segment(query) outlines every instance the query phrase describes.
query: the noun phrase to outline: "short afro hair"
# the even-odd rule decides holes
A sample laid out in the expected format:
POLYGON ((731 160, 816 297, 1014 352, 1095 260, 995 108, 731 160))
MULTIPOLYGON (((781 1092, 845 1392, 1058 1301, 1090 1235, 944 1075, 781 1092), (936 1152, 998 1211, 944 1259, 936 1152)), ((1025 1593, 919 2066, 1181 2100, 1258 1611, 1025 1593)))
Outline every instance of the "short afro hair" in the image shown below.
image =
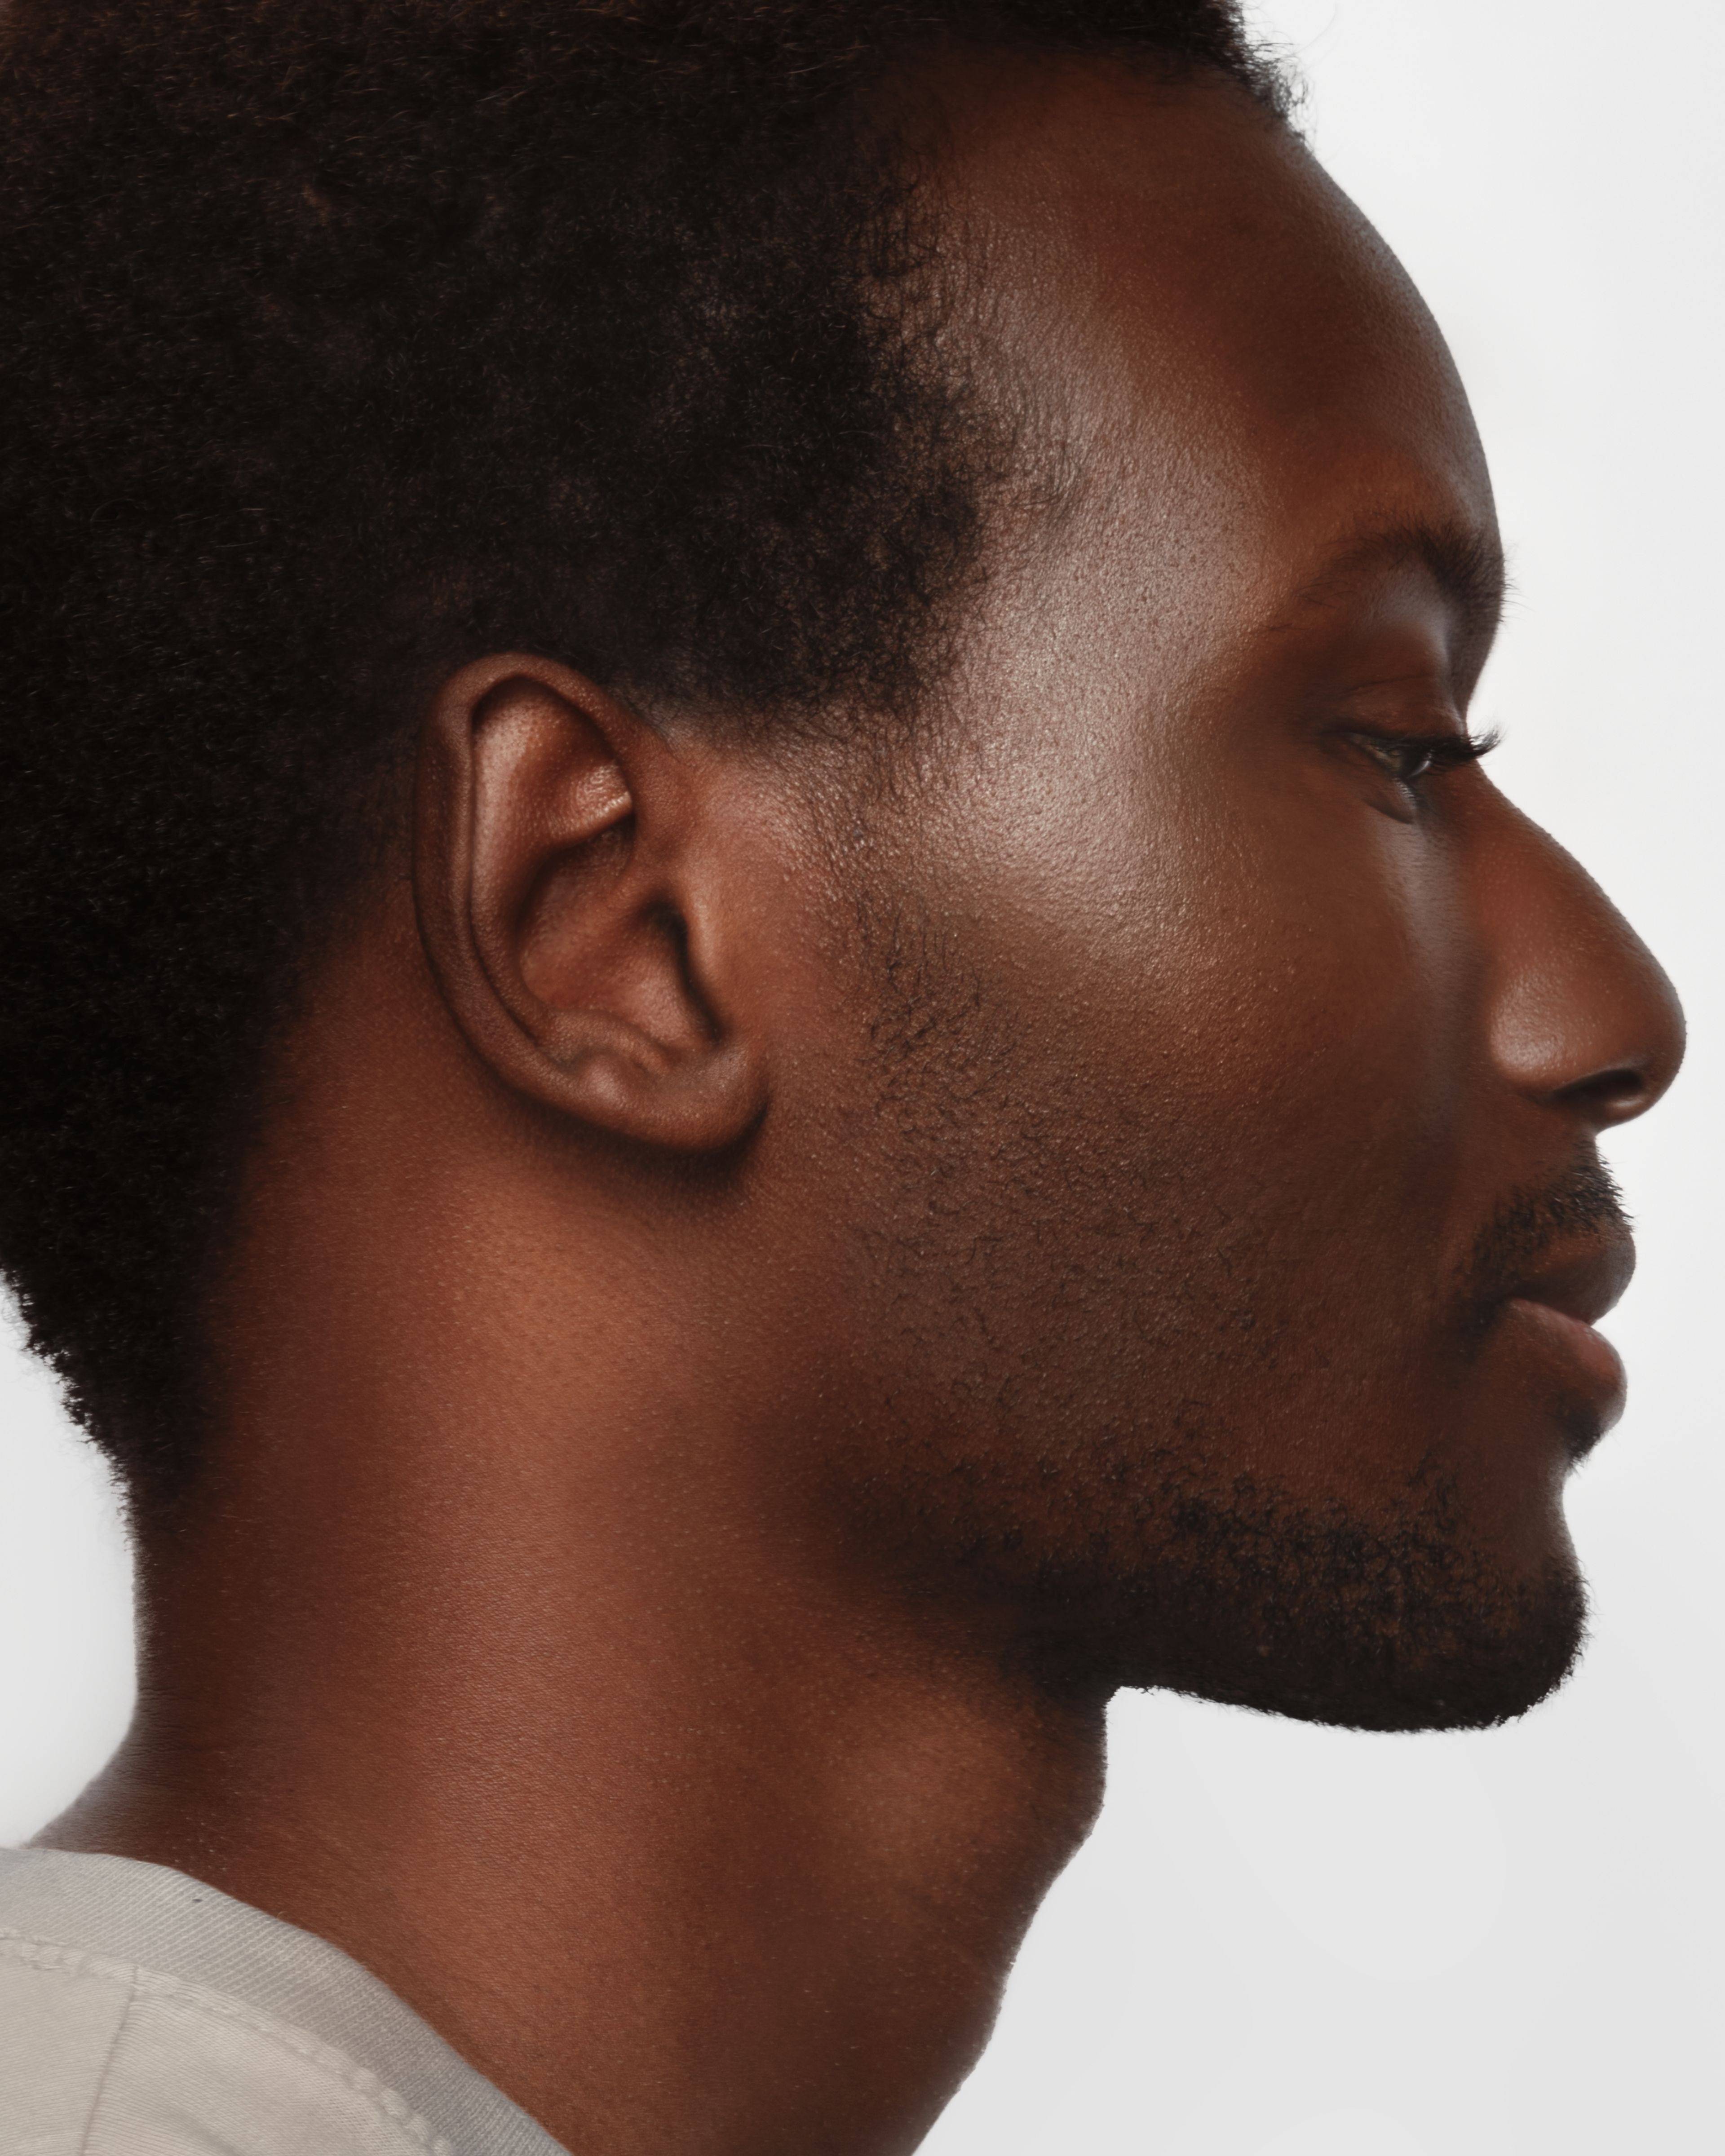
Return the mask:
POLYGON ((978 572, 999 444, 932 315, 915 182, 870 91, 922 53, 963 45, 1116 58, 1178 78, 1216 72, 1285 116, 1281 79, 1245 38, 1233 0, 14 0, 0 18, 0 646, 7 692, 0 846, 0 1261, 38 1351, 137 1497, 171 1496, 196 1459, 199 1308, 256 1107, 266 1048, 319 942, 381 856, 429 690, 442 674, 491 649, 535 649, 634 696, 779 726, 915 709, 978 572))

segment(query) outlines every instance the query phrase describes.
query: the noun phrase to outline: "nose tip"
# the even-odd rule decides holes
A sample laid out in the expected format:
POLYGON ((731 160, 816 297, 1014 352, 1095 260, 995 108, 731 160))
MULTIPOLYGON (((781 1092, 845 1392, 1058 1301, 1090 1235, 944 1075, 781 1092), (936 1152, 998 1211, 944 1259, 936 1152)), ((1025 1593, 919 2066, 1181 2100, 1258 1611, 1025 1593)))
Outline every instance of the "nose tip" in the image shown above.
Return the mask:
POLYGON ((1684 1014, 1673 985, 1651 952, 1592 880, 1543 834, 1536 834, 1540 858, 1525 865, 1541 872, 1514 878, 1499 894, 1507 908, 1501 920, 1499 988, 1491 1032, 1497 1067, 1524 1094, 1577 1115, 1594 1130, 1620 1124, 1647 1111, 1666 1091, 1680 1068, 1685 1045, 1684 1014))

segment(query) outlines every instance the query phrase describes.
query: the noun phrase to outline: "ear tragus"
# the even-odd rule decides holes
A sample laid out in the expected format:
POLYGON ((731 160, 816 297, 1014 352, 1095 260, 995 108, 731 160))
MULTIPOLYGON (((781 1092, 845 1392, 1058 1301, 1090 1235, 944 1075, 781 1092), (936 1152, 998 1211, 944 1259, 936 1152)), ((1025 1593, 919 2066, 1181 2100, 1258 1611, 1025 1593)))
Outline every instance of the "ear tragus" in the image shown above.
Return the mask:
POLYGON ((680 1150, 719 1149, 742 1136, 765 1105, 759 1057, 725 1022, 721 1001, 691 959, 685 891, 689 839, 699 826, 700 792, 670 748, 624 705, 574 672, 538 658, 504 654, 466 667, 444 684, 422 735, 415 816, 414 886, 423 942, 444 1001, 472 1049, 512 1091, 592 1127, 680 1150))

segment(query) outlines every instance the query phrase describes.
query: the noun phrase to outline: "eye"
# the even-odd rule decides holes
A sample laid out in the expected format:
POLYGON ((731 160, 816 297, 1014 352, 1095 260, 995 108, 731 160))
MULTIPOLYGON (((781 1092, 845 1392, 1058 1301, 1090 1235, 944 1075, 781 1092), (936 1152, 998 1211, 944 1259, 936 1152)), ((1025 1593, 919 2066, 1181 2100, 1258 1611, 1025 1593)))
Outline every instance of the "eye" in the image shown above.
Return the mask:
POLYGON ((1350 730, 1350 737, 1401 785, 1416 788, 1422 782, 1477 762, 1497 745, 1495 734, 1480 737, 1449 732, 1424 737, 1394 732, 1350 730))

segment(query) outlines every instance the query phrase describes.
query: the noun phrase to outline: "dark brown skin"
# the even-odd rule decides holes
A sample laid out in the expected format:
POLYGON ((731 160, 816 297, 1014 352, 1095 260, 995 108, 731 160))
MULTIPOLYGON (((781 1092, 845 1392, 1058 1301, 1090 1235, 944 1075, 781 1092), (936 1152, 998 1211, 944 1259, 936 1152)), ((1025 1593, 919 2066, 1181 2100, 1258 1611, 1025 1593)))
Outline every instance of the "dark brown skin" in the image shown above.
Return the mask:
POLYGON ((1413 779, 1409 738, 1457 738, 1489 639, 1492 503, 1467 407, 1437 334, 1394 263, 1296 143, 1224 89, 1166 90, 1098 68, 963 64, 942 80, 944 184, 1007 352, 1077 473, 1059 513, 1010 534, 937 726, 884 791, 838 749, 743 749, 675 712, 644 716, 542 658, 505 654, 449 680, 426 728, 413 860, 332 950, 290 1036, 214 1318, 223 1414, 211 1466, 182 1521, 144 1541, 146 1652, 137 1727, 114 1767, 48 1838, 173 1864, 347 1948, 574 2150, 881 2153, 912 2148, 977 2054, 1023 1927, 1094 1815, 1109 1686, 1160 1680, 1336 1718, 1415 1722, 1512 1712, 1558 1680, 1574 1641, 1574 1573, 1559 1496, 1572 1459, 1616 1411, 1615 1363, 1588 1327, 1627 1276, 1621 1229, 1586 1189, 1595 1132, 1651 1106, 1676 1070, 1681 1020, 1666 978, 1585 875, 1469 766, 1413 779))

